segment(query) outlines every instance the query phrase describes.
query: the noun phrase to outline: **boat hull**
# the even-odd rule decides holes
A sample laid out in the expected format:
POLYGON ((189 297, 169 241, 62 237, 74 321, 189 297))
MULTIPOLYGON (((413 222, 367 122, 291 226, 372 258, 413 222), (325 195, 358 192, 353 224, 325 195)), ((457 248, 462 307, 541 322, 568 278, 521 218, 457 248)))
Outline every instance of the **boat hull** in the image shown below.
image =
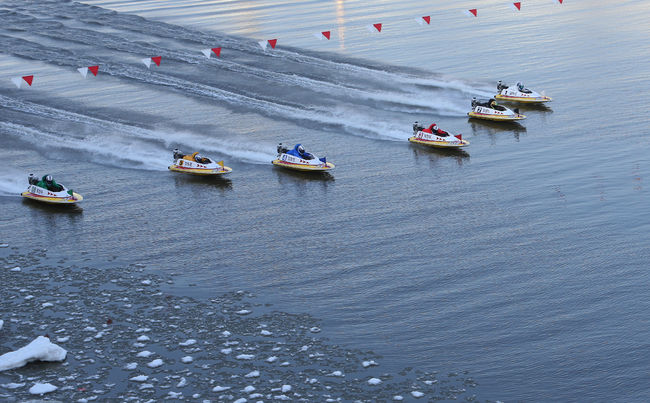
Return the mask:
POLYGON ((288 169, 294 170, 301 171, 321 172, 328 171, 334 168, 335 166, 334 164, 329 162, 322 164, 317 165, 313 165, 294 163, 288 162, 277 159, 272 161, 272 164, 278 166, 288 169))

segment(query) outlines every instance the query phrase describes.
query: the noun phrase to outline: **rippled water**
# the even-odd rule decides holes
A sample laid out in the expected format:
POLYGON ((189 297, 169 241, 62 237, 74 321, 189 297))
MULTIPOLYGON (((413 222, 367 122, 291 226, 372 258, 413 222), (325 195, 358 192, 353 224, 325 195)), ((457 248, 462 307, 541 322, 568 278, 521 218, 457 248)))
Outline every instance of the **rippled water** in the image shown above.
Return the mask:
POLYGON ((478 399, 538 401, 648 401, 648 329, 648 188, 644 184, 649 166, 646 107, 649 94, 650 46, 645 22, 649 7, 642 1, 591 3, 535 1, 516 14, 500 1, 483 2, 476 20, 463 15, 458 4, 355 2, 89 1, 85 3, 5 1, 0 7, 3 23, 0 29, 0 137, 5 165, 0 175, 0 241, 25 249, 40 246, 72 259, 90 259, 100 267, 110 261, 139 262, 178 281, 172 291, 200 298, 244 288, 283 311, 307 312, 323 320, 323 333, 335 342, 380 353, 387 368, 413 367, 438 371, 467 370, 477 382, 478 399), (466 114, 471 96, 491 96, 496 80, 521 81, 555 99, 548 107, 521 109, 529 117, 518 126, 468 121, 466 114), (83 210, 51 210, 16 197, 28 172, 49 173, 84 196, 83 210), (315 177, 277 170, 269 163, 278 142, 301 143, 338 166, 330 175, 315 177), (174 175, 166 170, 174 146, 224 159, 234 170, 227 180, 209 181, 174 175), (471 141, 465 153, 448 153, 412 146, 406 141, 414 121, 435 122, 471 141), (34 87, 16 90, 9 78, 34 73, 34 87), (100 75, 83 79, 74 69, 99 63, 100 75), (222 46, 222 58, 206 60, 200 49, 222 46), (162 55, 162 66, 146 69, 140 58, 162 55), (278 48, 264 52, 256 41, 278 38, 278 48), (432 14, 432 27, 420 27, 413 18, 432 14), (332 29, 332 41, 318 41, 312 33, 332 29), (382 21, 382 34, 371 34, 364 26, 382 21))

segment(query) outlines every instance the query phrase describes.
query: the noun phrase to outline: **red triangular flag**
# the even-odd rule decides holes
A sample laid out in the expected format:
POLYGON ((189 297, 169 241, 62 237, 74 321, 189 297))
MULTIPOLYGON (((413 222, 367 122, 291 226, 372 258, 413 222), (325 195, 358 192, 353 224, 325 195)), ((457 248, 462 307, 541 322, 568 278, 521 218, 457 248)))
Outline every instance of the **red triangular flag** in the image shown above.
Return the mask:
POLYGON ((430 25, 430 16, 423 16, 422 18, 426 23, 430 25))
POLYGON ((563 0, 558 0, 560 4, 563 4, 563 0))
POLYGON ((29 86, 31 86, 33 81, 34 76, 32 75, 28 75, 30 76, 23 76, 22 79, 26 82, 27 82, 29 86))
POLYGON ((158 57, 151 57, 151 60, 158 66, 160 66, 161 60, 161 56, 156 56, 158 57))
POLYGON ((94 76, 97 76, 98 72, 98 67, 97 65, 95 66, 90 66, 89 65, 88 70, 92 72, 94 76))
POLYGON ((277 39, 270 39, 272 40, 268 40, 268 42, 272 48, 273 49, 275 48, 277 41, 277 39))
POLYGON ((462 140, 462 134, 458 134, 454 136, 460 140, 462 140))
POLYGON ((477 17, 477 9, 472 9, 468 10, 468 11, 476 17, 477 17))
POLYGON ((517 9, 518 10, 522 9, 521 8, 521 2, 517 2, 513 3, 514 5, 517 9))
POLYGON ((217 57, 220 57, 221 49, 221 47, 216 47, 218 48, 213 48, 211 49, 215 54, 217 57))
POLYGON ((377 23, 372 25, 377 29, 378 32, 381 32, 382 26, 382 24, 381 23, 377 23))
POLYGON ((322 35, 325 37, 329 40, 330 40, 330 31, 324 31, 323 30, 322 35))

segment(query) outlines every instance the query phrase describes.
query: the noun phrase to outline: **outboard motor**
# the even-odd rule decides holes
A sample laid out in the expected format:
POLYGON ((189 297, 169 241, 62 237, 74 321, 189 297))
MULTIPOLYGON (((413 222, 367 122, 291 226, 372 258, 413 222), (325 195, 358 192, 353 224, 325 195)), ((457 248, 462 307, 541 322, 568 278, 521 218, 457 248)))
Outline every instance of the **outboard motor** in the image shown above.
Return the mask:
POLYGON ((499 80, 497 84, 497 89, 499 92, 503 90, 508 88, 508 86, 503 84, 501 80, 499 80))
POLYGON ((471 107, 473 108, 477 106, 478 102, 476 98, 477 97, 473 97, 471 103, 471 107))
POLYGON ((288 152, 289 150, 288 148, 283 146, 282 143, 278 143, 280 144, 277 147, 277 153, 280 154, 288 152))
POLYGON ((513 111, 514 113, 519 114, 520 114, 519 108, 515 108, 513 111))
POLYGON ((178 149, 174 149, 173 152, 173 156, 174 160, 182 159, 184 156, 184 154, 178 149))
POLYGON ((423 130, 424 128, 422 125, 421 127, 417 121, 413 124, 413 133, 415 134, 419 131, 423 130))
POLYGON ((30 173, 28 177, 28 183, 31 185, 36 185, 39 181, 39 179, 32 173, 30 173))

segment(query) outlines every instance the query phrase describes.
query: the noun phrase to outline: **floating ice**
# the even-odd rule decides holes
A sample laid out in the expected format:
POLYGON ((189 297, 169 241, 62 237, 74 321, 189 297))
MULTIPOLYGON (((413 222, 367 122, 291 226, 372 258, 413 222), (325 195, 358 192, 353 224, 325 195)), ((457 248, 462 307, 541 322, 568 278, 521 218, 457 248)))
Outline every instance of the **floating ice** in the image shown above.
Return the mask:
POLYGON ((341 371, 337 370, 338 371, 334 371, 331 373, 327 374, 327 376, 343 377, 344 375, 341 371))
POLYGON ((3 243, 1 245, 0 243, 0 248, 6 248, 10 245, 9 244, 3 243))
POLYGON ((251 385, 246 386, 243 390, 244 392, 249 393, 250 393, 256 390, 256 388, 251 385))
POLYGON ((163 364, 164 363, 162 359, 156 359, 147 364, 150 368, 156 368, 162 366, 163 364))
POLYGON ((393 400, 398 401, 402 401, 403 399, 404 398, 400 395, 395 395, 394 397, 393 395, 393 400))
POLYGON ((11 269, 10 270, 10 271, 15 272, 20 272, 21 270, 21 268, 17 266, 18 267, 15 267, 11 269))
POLYGON ((363 361, 362 364, 364 368, 366 368, 370 366, 376 366, 379 364, 374 361, 375 360, 370 360, 368 361, 363 361))
POLYGON ((221 349, 221 353, 226 354, 230 354, 232 352, 232 348, 223 348, 225 349, 221 349))
POLYGON ((243 403, 247 402, 247 399, 243 398, 241 398, 236 400, 232 403, 243 403))
POLYGON ((181 379, 176 386, 177 387, 179 388, 182 387, 186 386, 187 383, 186 378, 182 377, 181 378, 181 379))
POLYGON ((2 329, 4 321, 2 320, 0 320, 0 331, 2 329))
POLYGON ((16 389, 25 386, 25 383, 10 383, 6 384, 0 384, 0 387, 2 387, 6 389, 16 389))
POLYGON ((125 369, 129 370, 133 370, 136 369, 138 364, 134 362, 135 363, 128 363, 125 367, 125 369))
POLYGON ((268 358, 267 359, 266 361, 270 363, 274 362, 279 358, 275 356, 272 356, 268 358))
POLYGON ((190 356, 184 356, 186 357, 182 357, 181 360, 184 363, 189 363, 193 362, 193 358, 190 356))
POLYGON ((292 390, 292 386, 290 385, 283 385, 281 389, 282 392, 285 393, 292 390))
POLYGON ((66 357, 68 351, 55 344, 51 343, 49 339, 43 336, 39 336, 28 345, 18 350, 0 356, 0 371, 3 371, 16 368, 21 367, 32 361, 63 361, 66 357))
POLYGON ((40 384, 42 383, 36 383, 29 389, 29 393, 32 394, 37 394, 41 395, 52 392, 58 389, 59 388, 49 383, 40 384))
POLYGON ((419 391, 413 391, 412 390, 411 395, 416 398, 420 398, 420 397, 424 396, 424 393, 423 393, 419 391))
POLYGON ((260 372, 258 370, 254 370, 244 376, 247 378, 258 377, 260 376, 260 372))
POLYGON ((188 339, 187 341, 179 343, 180 346, 188 346, 192 345, 196 343, 196 340, 194 339, 188 339))
POLYGON ((382 383, 381 379, 375 378, 370 378, 367 382, 368 384, 373 385, 377 385, 381 383, 382 383))
POLYGON ((251 354, 240 354, 236 356, 237 359, 244 360, 252 360, 255 356, 251 354))
POLYGON ((64 336, 66 337, 57 337, 56 341, 60 343, 68 342, 67 341, 71 338, 68 336, 64 336))
POLYGON ((251 314, 250 313, 252 312, 249 310, 243 309, 235 312, 238 314, 243 315, 251 314))
POLYGON ((321 331, 322 330, 318 327, 314 327, 310 328, 310 331, 313 333, 317 333, 321 331))
POLYGON ((223 335, 221 336, 228 337, 231 335, 231 332, 228 331, 223 331, 221 334, 223 335))
POLYGON ((131 381, 140 382, 145 382, 148 378, 148 376, 146 375, 140 375, 138 376, 137 376, 130 378, 131 381))
POLYGON ((269 336, 273 334, 269 331, 265 330, 261 330, 261 332, 260 333, 265 336, 269 336))
POLYGON ((149 337, 145 335, 142 335, 137 338, 137 341, 141 342, 144 341, 149 341, 150 339, 149 337))
POLYGON ((145 350, 135 355, 138 357, 142 357, 146 358, 152 355, 153 353, 149 351, 145 350))
POLYGON ((140 282, 142 283, 141 284, 145 285, 149 285, 151 284, 151 280, 144 280, 140 282))
POLYGON ((216 386, 211 390, 214 392, 219 392, 224 391, 230 389, 231 389, 231 387, 221 386, 216 386))

